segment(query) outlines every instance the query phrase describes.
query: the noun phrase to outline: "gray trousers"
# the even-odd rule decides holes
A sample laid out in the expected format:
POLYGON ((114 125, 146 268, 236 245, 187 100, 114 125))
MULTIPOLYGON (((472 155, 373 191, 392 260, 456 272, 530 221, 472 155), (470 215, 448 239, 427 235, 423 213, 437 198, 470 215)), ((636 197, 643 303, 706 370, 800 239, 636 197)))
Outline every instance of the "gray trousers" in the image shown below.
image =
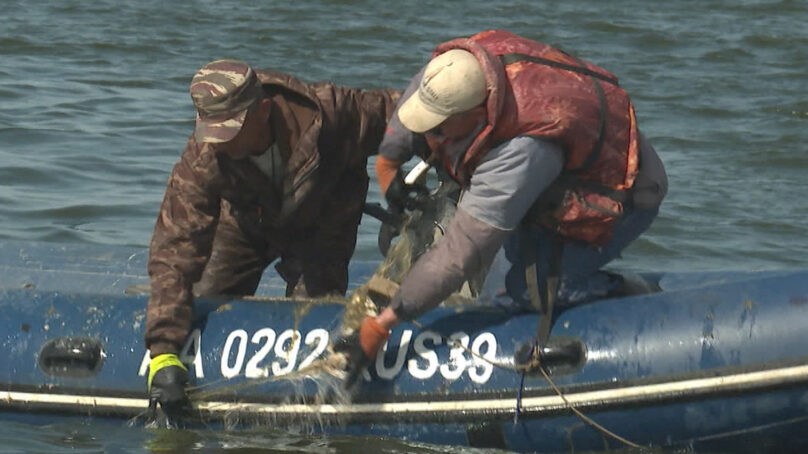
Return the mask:
MULTIPOLYGON (((616 226, 612 241, 600 248, 594 248, 583 243, 573 242, 564 243, 561 266, 560 284, 556 302, 559 306, 579 304, 606 296, 620 285, 620 281, 615 279, 611 274, 601 271, 601 268, 619 256, 627 246, 649 228, 658 213, 659 207, 651 209, 633 209, 624 214, 616 226)), ((507 240, 496 256, 488 272, 479 301, 514 310, 524 310, 533 308, 527 291, 522 235, 533 235, 536 246, 536 254, 539 271, 539 284, 543 287, 550 264, 550 257, 555 239, 551 236, 531 227, 520 226, 507 240)))

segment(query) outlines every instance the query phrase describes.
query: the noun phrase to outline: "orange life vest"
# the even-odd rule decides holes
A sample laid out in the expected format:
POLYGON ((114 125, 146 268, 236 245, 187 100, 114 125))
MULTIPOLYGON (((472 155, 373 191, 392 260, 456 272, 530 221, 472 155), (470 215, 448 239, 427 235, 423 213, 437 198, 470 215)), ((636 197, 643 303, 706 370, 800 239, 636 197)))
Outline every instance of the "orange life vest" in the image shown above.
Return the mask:
POLYGON ((621 215, 628 190, 632 187, 638 170, 639 136, 633 106, 627 93, 618 86, 617 78, 605 70, 546 45, 500 30, 493 30, 443 43, 436 48, 433 57, 452 49, 463 49, 475 55, 486 76, 488 95, 486 103, 488 123, 470 145, 454 174, 461 183, 467 184, 478 163, 493 146, 520 135, 532 135, 551 140, 560 145, 565 152, 565 166, 561 176, 540 199, 529 214, 530 219, 568 239, 582 241, 595 245, 603 245, 611 239, 615 223, 621 215))

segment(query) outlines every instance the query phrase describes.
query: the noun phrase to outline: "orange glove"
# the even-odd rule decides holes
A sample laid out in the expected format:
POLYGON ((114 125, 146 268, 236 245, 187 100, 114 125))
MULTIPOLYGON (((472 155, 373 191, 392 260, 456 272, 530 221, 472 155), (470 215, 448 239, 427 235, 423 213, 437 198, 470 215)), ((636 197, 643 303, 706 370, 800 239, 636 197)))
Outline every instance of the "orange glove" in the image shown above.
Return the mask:
POLYGON ((340 352, 346 355, 346 377, 343 383, 343 389, 350 389, 357 381, 361 372, 367 368, 376 357, 380 348, 390 336, 390 332, 376 321, 375 317, 366 317, 363 321, 359 330, 348 337, 339 339, 335 342, 334 349, 335 352, 340 352))
POLYGON ((376 165, 376 174, 382 195, 385 195, 391 183, 400 169, 402 162, 392 160, 385 158, 382 156, 377 156, 376 165))
POLYGON ((361 324, 360 329, 359 342, 363 352, 369 360, 375 359, 378 352, 381 347, 390 337, 390 331, 378 323, 375 317, 366 317, 361 324))

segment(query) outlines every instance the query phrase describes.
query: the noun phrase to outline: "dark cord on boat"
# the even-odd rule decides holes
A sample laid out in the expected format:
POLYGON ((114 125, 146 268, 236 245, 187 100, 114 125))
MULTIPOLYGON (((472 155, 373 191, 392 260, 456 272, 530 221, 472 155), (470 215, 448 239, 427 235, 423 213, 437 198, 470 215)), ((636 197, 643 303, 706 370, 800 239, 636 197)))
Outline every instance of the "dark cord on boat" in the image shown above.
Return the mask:
MULTIPOLYGON (((630 447, 642 449, 642 446, 616 434, 604 427, 587 416, 570 403, 562 391, 558 388, 545 369, 544 365, 538 364, 538 369, 544 378, 554 391, 562 400, 568 409, 585 422, 604 434, 630 447)), ((474 352, 457 340, 450 342, 447 338, 442 338, 446 343, 455 347, 460 347, 472 356, 488 363, 494 366, 507 370, 511 370, 522 373, 524 379, 524 374, 533 370, 532 365, 517 365, 497 362, 486 358, 479 354, 474 352)), ((521 386, 517 398, 517 418, 520 411, 521 397, 521 386)), ((411 322, 421 330, 425 330, 424 326, 416 321, 411 322)))

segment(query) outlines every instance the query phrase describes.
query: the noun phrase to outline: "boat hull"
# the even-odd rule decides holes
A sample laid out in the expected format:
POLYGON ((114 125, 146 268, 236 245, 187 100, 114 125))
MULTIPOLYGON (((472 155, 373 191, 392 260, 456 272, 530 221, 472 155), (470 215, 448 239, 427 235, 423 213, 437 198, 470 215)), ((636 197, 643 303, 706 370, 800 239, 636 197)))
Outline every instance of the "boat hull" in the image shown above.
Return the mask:
MULTIPOLYGON (((607 429, 640 445, 702 447, 756 453, 772 444, 786 450, 785 435, 795 447, 808 442, 808 355, 808 271, 780 271, 658 275, 663 292, 604 300, 562 311, 553 325, 551 340, 566 349, 548 365, 554 388, 540 373, 523 374, 513 368, 513 352, 533 338, 540 317, 534 313, 509 314, 495 307, 475 306, 440 307, 413 323, 397 326, 385 348, 349 397, 340 391, 339 380, 313 371, 337 333, 346 302, 338 300, 304 304, 282 298, 283 284, 276 278, 266 278, 256 299, 197 301, 193 331, 181 355, 188 365, 195 392, 195 419, 228 427, 251 425, 287 426, 331 434, 378 435, 428 442, 530 451, 601 450, 622 444, 569 410, 572 406, 607 429)), ((35 244, 3 244, 0 248, 0 310, 4 311, 0 333, 8 358, 0 379, 0 412, 10 418, 61 416, 142 417, 146 409, 145 380, 149 361, 142 342, 147 295, 137 292, 145 283, 145 251, 110 248, 69 248, 35 244)), ((357 262, 350 269, 354 287, 372 274, 373 264, 357 262)))

